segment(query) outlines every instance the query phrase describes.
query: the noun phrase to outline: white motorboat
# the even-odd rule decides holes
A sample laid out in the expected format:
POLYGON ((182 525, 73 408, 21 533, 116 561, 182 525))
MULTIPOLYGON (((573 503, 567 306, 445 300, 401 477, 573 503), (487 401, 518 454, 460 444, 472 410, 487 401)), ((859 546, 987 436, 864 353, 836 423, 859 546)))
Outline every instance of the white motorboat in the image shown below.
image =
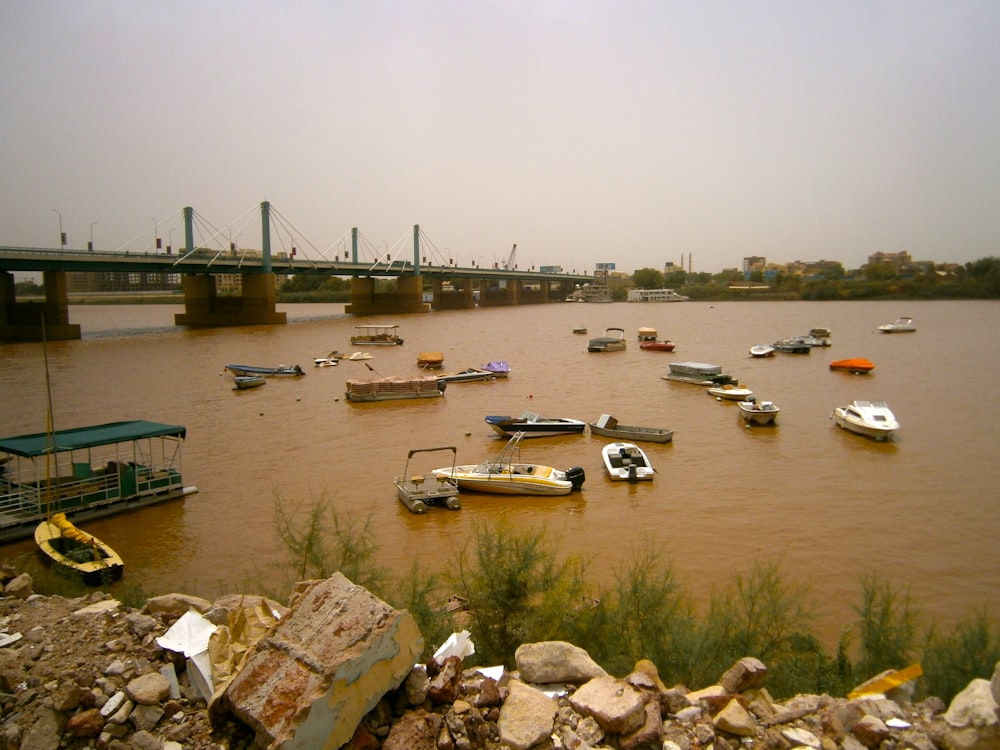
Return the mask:
POLYGON ((831 416, 839 427, 880 441, 890 439, 900 426, 896 418, 886 403, 881 401, 870 401, 856 400, 847 405, 835 408, 831 416))
POLYGON ((912 332, 917 331, 911 317, 899 317, 896 321, 878 326, 877 330, 882 333, 889 333, 912 332))
POLYGON ((491 371, 475 368, 468 368, 464 370, 437 376, 438 381, 451 382, 464 382, 488 380, 494 380, 497 376, 491 371))
POLYGON ((415 454, 450 450, 452 454, 454 468, 457 449, 453 446, 435 448, 415 449, 409 451, 403 474, 393 478, 398 498, 403 505, 414 514, 423 514, 432 506, 441 506, 453 511, 461 508, 457 483, 449 477, 434 474, 410 473, 410 462, 415 454))
POLYGON ((548 437, 582 433, 586 425, 583 421, 570 418, 554 418, 544 417, 532 412, 523 412, 519 417, 510 416, 492 415, 485 416, 485 421, 499 434, 508 438, 519 432, 523 432, 525 437, 548 437))
POLYGON ((603 336, 592 338, 588 344, 588 352, 603 352, 622 351, 626 349, 625 333, 624 329, 615 327, 608 327, 603 336))
POLYGON ((752 397, 742 401, 738 402, 741 417, 749 423, 761 425, 772 424, 780 410, 772 401, 759 401, 752 397))
POLYGON ((754 396, 753 391, 747 388, 730 384, 722 386, 712 387, 706 389, 709 395, 721 400, 745 401, 754 396))
POLYGON ((769 344, 755 344, 750 347, 749 353, 752 357, 759 358, 772 357, 775 353, 775 347, 769 344))
POLYGON ((612 480, 634 482, 653 479, 655 472, 645 452, 638 446, 632 443, 622 442, 616 442, 605 445, 602 449, 602 457, 606 468, 612 480))
POLYGON ((510 439, 498 455, 475 465, 454 466, 432 470, 435 476, 454 480, 460 489, 487 493, 550 496, 566 495, 581 488, 585 478, 584 468, 573 467, 563 472, 550 466, 521 462, 520 443, 526 434, 518 431, 510 439))

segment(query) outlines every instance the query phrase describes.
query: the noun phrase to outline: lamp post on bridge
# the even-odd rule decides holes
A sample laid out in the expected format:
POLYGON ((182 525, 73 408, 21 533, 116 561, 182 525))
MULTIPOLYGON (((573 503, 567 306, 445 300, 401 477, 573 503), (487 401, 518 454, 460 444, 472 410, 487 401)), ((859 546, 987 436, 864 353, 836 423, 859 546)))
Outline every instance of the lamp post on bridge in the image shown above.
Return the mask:
POLYGON ((154 228, 154 255, 158 249, 159 250, 161 246, 161 242, 158 233, 158 227, 156 219, 153 217, 149 218, 153 222, 154 228))
POLYGON ((90 227, 90 240, 88 246, 88 251, 93 252, 94 248, 93 227, 99 223, 95 221, 96 222, 91 222, 90 227))
POLYGON ((56 212, 58 217, 59 225, 60 246, 61 248, 65 247, 67 243, 66 239, 66 235, 63 230, 62 219, 61 212, 57 209, 53 208, 52 211, 56 212))

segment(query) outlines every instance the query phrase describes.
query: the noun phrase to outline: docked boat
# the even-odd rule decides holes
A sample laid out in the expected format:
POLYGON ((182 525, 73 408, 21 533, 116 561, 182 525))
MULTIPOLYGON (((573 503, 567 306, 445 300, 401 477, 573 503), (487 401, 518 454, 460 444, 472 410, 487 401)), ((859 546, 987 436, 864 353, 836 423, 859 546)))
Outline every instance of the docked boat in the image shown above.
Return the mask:
POLYGON ((615 442, 604 446, 601 451, 604 464, 612 480, 634 482, 653 479, 655 472, 645 452, 637 445, 626 442, 615 442))
POLYGON ((356 334, 350 337, 351 345, 368 345, 385 346, 402 345, 405 340, 398 335, 399 326, 395 324, 387 325, 363 325, 355 326, 356 334))
POLYGON ((882 333, 894 333, 913 332, 917 330, 913 323, 913 319, 909 317, 899 317, 896 321, 878 326, 878 331, 882 333))
POLYGON ((576 288, 566 299, 567 302, 594 303, 611 303, 614 301, 607 286, 595 284, 586 284, 576 288))
POLYGON ((831 370, 848 372, 856 374, 864 374, 868 373, 876 367, 870 360, 863 358, 849 358, 831 362, 829 366, 831 370))
POLYGON ((453 446, 446 447, 415 449, 409 451, 403 473, 393 479, 399 501, 412 513, 419 514, 426 513, 431 506, 438 506, 453 510, 461 509, 457 482, 449 476, 440 476, 433 473, 410 473, 410 463, 415 454, 448 451, 452 452, 453 468, 457 457, 457 449, 453 446))
POLYGON ((692 362, 681 362, 679 363, 669 363, 669 372, 661 377, 668 380, 691 383, 710 387, 738 383, 737 378, 722 372, 721 366, 706 363, 692 362))
POLYGON ((226 364, 225 368, 237 376, 287 377, 294 377, 303 376, 305 373, 299 365, 279 365, 276 367, 265 367, 235 364, 226 364))
POLYGON ((830 329, 826 327, 813 327, 809 332, 807 337, 813 347, 829 347, 832 343, 831 337, 832 333, 830 329))
POLYGON ((508 377, 511 371, 511 367, 509 362, 501 360, 494 360, 481 365, 480 369, 488 371, 493 374, 495 378, 504 378, 508 377))
POLYGON ((437 380, 447 382, 467 382, 489 380, 493 380, 496 376, 491 372, 486 370, 475 368, 468 368, 462 371, 436 376, 437 380))
POLYGON ((519 416, 486 416, 485 421, 499 434, 505 437, 511 437, 518 432, 524 432, 526 438, 560 436, 564 435, 581 434, 586 424, 582 421, 570 418, 554 418, 542 417, 532 412, 525 412, 519 416))
POLYGON ((444 354, 439 351, 423 351, 418 354, 417 361, 418 367, 425 369, 437 369, 443 366, 444 354))
POLYGON ((233 390, 245 390, 259 387, 265 385, 267 381, 265 377, 261 375, 238 375, 233 378, 233 390))
POLYGON ((86 584, 96 586, 120 580, 124 571, 124 563, 120 555, 107 544, 94 536, 79 529, 61 512, 39 523, 33 535, 39 552, 47 562, 67 572, 79 575, 86 584))
POLYGON ((608 327, 603 336, 592 338, 588 344, 588 352, 603 352, 624 351, 626 348, 625 333, 624 329, 615 327, 608 327))
POLYGON ((671 442, 673 435, 673 430, 665 428, 620 425, 615 417, 608 414, 602 414, 597 422, 589 423, 589 427, 592 434, 604 437, 609 437, 621 442, 649 442, 662 443, 671 442))
POLYGON ((743 401, 738 402, 741 417, 749 423, 761 425, 765 425, 773 423, 780 410, 772 401, 758 401, 755 397, 751 397, 743 401))
POLYGON ((709 387, 707 391, 709 395, 721 400, 744 401, 754 396, 753 391, 747 388, 732 384, 725 384, 727 385, 709 387))
POLYGON ((522 462, 520 452, 520 443, 527 435, 523 432, 515 432, 499 454, 476 465, 457 466, 435 469, 431 472, 436 476, 455 480, 460 490, 474 491, 498 494, 510 494, 544 496, 562 496, 581 488, 585 480, 585 470, 581 467, 573 467, 564 471, 548 466, 522 462))
POLYGON ((691 298, 676 293, 673 289, 630 289, 627 293, 627 302, 680 302, 687 301, 691 298))
POLYGON ((861 435, 873 438, 879 441, 890 439, 899 427, 899 423, 886 403, 881 401, 868 401, 856 400, 845 406, 834 408, 832 416, 838 426, 861 435))
POLYGON ((773 346, 776 351, 785 353, 796 354, 810 354, 812 346, 801 337, 790 337, 774 342, 773 346))
POLYGON ((0 438, 0 543, 31 537, 39 523, 60 512, 71 513, 77 522, 107 516, 197 492, 197 487, 184 485, 182 475, 182 446, 187 430, 182 426, 136 420, 94 425, 78 428, 0 438))
POLYGON ((431 398, 443 396, 447 383, 431 376, 397 377, 390 376, 370 379, 351 379, 346 381, 345 397, 351 402, 366 402, 390 400, 431 398))
POLYGON ((758 358, 772 357, 775 353, 775 349, 773 345, 767 344, 754 344, 749 349, 749 353, 751 357, 758 358))

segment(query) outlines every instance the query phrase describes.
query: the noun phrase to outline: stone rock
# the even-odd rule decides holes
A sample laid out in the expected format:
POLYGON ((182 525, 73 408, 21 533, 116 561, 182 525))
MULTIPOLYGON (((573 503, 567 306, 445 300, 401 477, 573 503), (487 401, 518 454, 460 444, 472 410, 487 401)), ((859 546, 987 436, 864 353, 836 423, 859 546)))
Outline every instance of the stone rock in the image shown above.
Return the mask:
POLYGON ((658 701, 649 701, 645 704, 644 723, 640 728, 633 732, 622 736, 619 741, 620 750, 662 750, 662 732, 663 724, 658 701))
POLYGON ((427 699, 429 688, 429 679, 426 670, 422 668, 414 668, 406 677, 403 684, 403 692, 409 705, 414 706, 420 706, 427 699))
POLYGON ((62 713, 49 709, 40 711, 37 718, 25 733, 19 746, 19 750, 56 750, 60 745, 60 741, 66 721, 62 713))
POLYGON ((637 661, 632 671, 626 679, 627 682, 637 688, 656 692, 662 695, 667 694, 667 688, 661 680, 659 676, 657 667, 653 662, 647 659, 642 659, 637 661))
POLYGON ((75 737, 97 737, 103 728, 104 724, 104 719, 101 714, 99 709, 94 708, 82 711, 71 716, 66 723, 65 732, 75 737))
POLYGON ((605 732, 611 734, 625 734, 637 731, 645 723, 643 695, 625 681, 609 676, 594 678, 582 686, 569 697, 569 704, 580 714, 593 717, 605 732))
POLYGON ((152 672, 140 676, 128 683, 125 688, 126 695, 136 703, 143 705, 152 705, 157 704, 169 697, 170 689, 170 684, 164 676, 158 672, 152 672))
POLYGON ((211 609, 212 603, 202 598, 180 593, 170 593, 148 599, 143 610, 149 614, 160 614, 179 617, 192 609, 203 614, 211 609))
POLYGON ((786 727, 781 730, 781 736, 794 746, 814 748, 817 750, 821 747, 821 740, 813 733, 801 727, 786 727))
POLYGON ((350 740, 362 719, 387 692, 399 686, 415 664, 424 642, 410 613, 394 609, 338 572, 327 580, 304 582, 288 613, 267 636, 260 640, 249 654, 245 664, 226 689, 225 697, 234 714, 257 732, 259 744, 277 748, 339 748, 350 740))
POLYGON ((586 651, 572 644, 562 641, 547 641, 520 645, 515 652, 516 667, 522 680, 526 682, 539 684, 564 682, 576 684, 608 674, 594 662, 586 651))
POLYGON ((1000 719, 998 719, 998 705, 993 696, 991 682, 984 679, 973 679, 953 700, 937 726, 935 740, 947 750, 996 750, 1000 745, 1000 719))
POLYGON ((437 750, 437 739, 444 722, 443 717, 438 714, 428 712, 423 709, 417 709, 406 713, 394 723, 382 747, 383 750, 437 750))
POLYGON ((554 727, 554 718, 558 709, 557 703, 540 691, 517 680, 511 680, 508 684, 509 693, 501 709, 497 723, 501 744, 514 750, 528 750, 551 735, 554 727))
POLYGON ((25 599, 32 594, 33 580, 29 574, 25 573, 21 573, 12 579, 5 585, 3 590, 5 595, 20 599, 25 599))
POLYGON ((821 719, 824 730, 830 735, 839 740, 843 738, 858 722, 865 715, 865 711, 857 701, 850 701, 844 703, 840 703, 828 709, 822 714, 821 719))
POLYGON ((746 690, 757 688, 761 686, 766 678, 768 670, 764 663, 757 658, 748 656, 740 659, 723 674, 718 683, 728 693, 740 693, 746 690))
POLYGON ((450 656, 440 665, 440 669, 430 680, 428 690, 428 696, 434 703, 452 703, 458 698, 462 674, 462 659, 457 656, 450 656))
POLYGON ((717 713, 713 719, 713 723, 716 728, 724 732, 744 737, 750 737, 755 735, 757 730, 756 722, 748 710, 736 699, 731 699, 722 710, 717 713))
POLYGON ((890 735, 890 730, 882 720, 875 716, 871 715, 866 715, 860 719, 857 723, 851 730, 851 734, 864 744, 867 748, 878 748, 890 735))

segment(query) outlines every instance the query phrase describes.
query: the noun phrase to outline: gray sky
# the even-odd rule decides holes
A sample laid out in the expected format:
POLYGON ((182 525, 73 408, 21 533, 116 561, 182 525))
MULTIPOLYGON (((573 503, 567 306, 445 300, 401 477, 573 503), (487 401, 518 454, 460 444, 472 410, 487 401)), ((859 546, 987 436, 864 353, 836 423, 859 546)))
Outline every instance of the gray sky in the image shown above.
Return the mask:
POLYGON ((269 201, 306 255, 335 251, 352 226, 374 247, 410 246, 411 226, 418 223, 432 253, 464 265, 504 260, 517 242, 519 267, 556 264, 581 271, 607 261, 626 271, 692 259, 693 270, 716 272, 757 254, 776 262, 833 259, 855 269, 874 251, 908 251, 917 259, 964 262, 1000 253, 1000 2, 990 1, 766 0, 751 2, 440 0, 405 2, 159 0, 155 2, 0 0, 0 245, 56 247, 60 212, 70 248, 84 248, 92 230, 97 249, 152 249, 153 231, 182 245, 179 210, 190 205, 202 221, 248 247, 260 247, 259 203, 269 201))

